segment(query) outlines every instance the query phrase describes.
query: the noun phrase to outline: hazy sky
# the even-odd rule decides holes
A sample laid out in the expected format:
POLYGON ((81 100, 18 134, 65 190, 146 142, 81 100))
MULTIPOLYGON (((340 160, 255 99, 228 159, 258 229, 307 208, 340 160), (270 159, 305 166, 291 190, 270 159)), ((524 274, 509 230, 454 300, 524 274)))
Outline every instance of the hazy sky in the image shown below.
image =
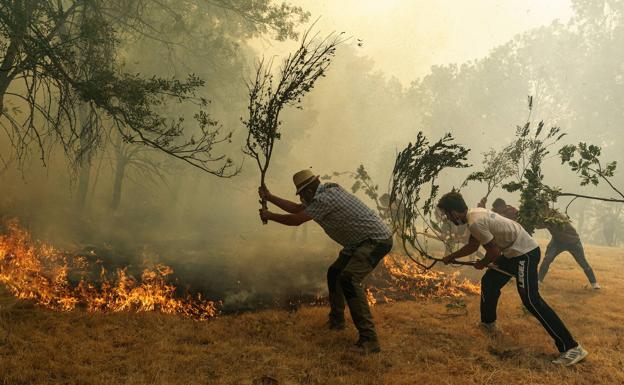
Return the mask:
MULTIPOLYGON (((404 85, 426 74, 431 66, 436 64, 459 63, 485 56, 494 47, 507 41, 516 34, 535 27, 549 24, 554 20, 567 21, 571 15, 570 0, 334 0, 290 0, 290 4, 299 5, 312 12, 312 21, 320 17, 317 26, 323 33, 344 31, 349 35, 363 40, 362 54, 373 58, 379 69, 391 76, 396 76, 404 85)), ((264 40, 255 42, 259 50, 264 52, 265 56, 282 55, 293 48, 293 43, 277 43, 264 40)))

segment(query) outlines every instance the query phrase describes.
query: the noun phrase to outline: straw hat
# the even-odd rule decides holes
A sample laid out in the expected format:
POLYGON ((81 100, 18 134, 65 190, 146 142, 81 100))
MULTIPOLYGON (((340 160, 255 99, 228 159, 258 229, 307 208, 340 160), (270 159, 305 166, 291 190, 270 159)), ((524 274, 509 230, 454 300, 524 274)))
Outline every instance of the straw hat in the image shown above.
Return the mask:
POLYGON ((293 181, 296 187, 296 193, 297 195, 307 186, 311 183, 319 178, 319 175, 315 175, 311 170, 306 169, 293 174, 293 181))

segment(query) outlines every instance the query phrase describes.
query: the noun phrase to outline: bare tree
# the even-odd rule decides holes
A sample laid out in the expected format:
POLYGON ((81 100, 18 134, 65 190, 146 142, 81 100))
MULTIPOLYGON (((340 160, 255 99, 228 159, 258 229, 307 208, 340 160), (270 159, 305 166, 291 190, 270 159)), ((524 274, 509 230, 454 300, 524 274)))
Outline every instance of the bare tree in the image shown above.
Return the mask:
POLYGON ((155 186, 159 184, 167 186, 167 178, 173 167, 162 154, 155 150, 145 146, 135 146, 123 141, 123 137, 118 136, 112 140, 111 149, 113 156, 111 160, 111 167, 113 170, 113 181, 110 208, 114 211, 118 209, 122 201, 123 187, 125 179, 129 179, 142 187, 155 186))

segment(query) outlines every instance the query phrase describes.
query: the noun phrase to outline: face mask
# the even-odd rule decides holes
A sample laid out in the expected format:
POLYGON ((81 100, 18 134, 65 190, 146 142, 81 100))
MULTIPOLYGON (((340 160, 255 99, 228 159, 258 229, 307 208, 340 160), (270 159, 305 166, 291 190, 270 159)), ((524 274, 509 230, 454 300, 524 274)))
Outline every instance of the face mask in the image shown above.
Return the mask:
POLYGON ((454 214, 450 213, 447 213, 447 217, 454 225, 458 226, 462 225, 466 223, 463 219, 459 218, 454 214))

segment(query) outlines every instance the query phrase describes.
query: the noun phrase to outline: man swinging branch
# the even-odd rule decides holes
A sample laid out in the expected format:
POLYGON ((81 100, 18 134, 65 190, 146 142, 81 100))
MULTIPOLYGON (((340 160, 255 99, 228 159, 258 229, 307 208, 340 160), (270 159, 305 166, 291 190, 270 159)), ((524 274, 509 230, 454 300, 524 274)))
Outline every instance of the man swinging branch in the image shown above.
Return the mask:
MULTIPOLYGON (((540 229, 544 228, 548 230, 552 237, 546 249, 544 257, 539 269, 539 281, 542 285, 551 264, 560 253, 567 251, 572 255, 585 274, 590 284, 590 287, 594 289, 600 289, 601 285, 597 281, 592 268, 586 258, 583 245, 579 235, 568 217, 553 209, 546 203, 542 206, 541 219, 536 225, 536 229, 540 229)), ((518 216, 518 210, 514 207, 507 204, 502 198, 498 198, 493 202, 492 211, 511 220, 516 221, 518 216)), ((478 206, 485 208, 486 198, 483 198, 478 206)))
MULTIPOLYGON (((538 288, 538 274, 537 269, 541 254, 537 242, 517 223, 484 208, 469 209, 460 193, 454 191, 444 195, 439 201, 437 206, 445 213, 448 219, 457 225, 467 224, 471 235, 469 243, 444 258, 444 263, 450 263, 456 259, 473 254, 482 244, 487 251, 484 258, 476 262, 475 267, 480 270, 495 262, 498 267, 512 274, 516 279, 517 290, 524 305, 552 337, 561 355, 552 363, 568 366, 575 364, 585 358, 588 353, 573 337, 559 317, 541 297, 538 288)), ((496 332, 496 310, 502 287, 512 278, 494 269, 488 269, 481 279, 481 325, 487 331, 496 332)))
POLYGON ((272 195, 266 187, 259 187, 260 197, 277 206, 289 214, 274 213, 266 209, 260 209, 261 220, 268 220, 291 226, 298 226, 310 220, 317 222, 331 238, 343 247, 337 259, 328 269, 327 278, 331 311, 330 309, 328 328, 341 331, 345 326, 344 310, 346 301, 353 321, 359 332, 359 338, 356 344, 365 354, 379 352, 380 348, 377 335, 362 283, 363 279, 375 268, 380 261, 392 248, 392 234, 381 218, 357 198, 335 183, 321 184, 319 178, 309 170, 303 170, 292 176, 301 204, 272 195))
POLYGON ((582 269, 590 284, 591 288, 600 290, 601 286, 597 281, 592 268, 586 258, 583 245, 578 233, 567 216, 552 208, 547 204, 543 204, 541 218, 549 218, 550 220, 542 219, 536 226, 537 229, 543 228, 547 229, 550 233, 552 237, 546 249, 545 256, 539 270, 539 282, 543 282, 551 264, 558 255, 565 251, 569 252, 577 263, 582 269))

